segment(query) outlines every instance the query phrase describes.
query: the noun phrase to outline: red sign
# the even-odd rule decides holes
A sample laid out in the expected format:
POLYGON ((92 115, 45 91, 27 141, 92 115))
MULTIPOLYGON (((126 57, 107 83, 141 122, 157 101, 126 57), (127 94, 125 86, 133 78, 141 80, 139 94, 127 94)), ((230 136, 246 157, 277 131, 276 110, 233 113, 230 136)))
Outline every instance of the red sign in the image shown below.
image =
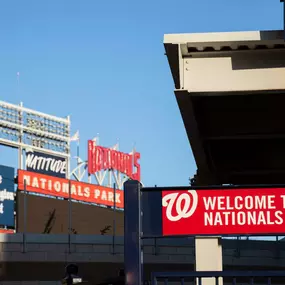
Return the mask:
POLYGON ((162 191, 162 231, 164 236, 173 235, 222 235, 257 234, 281 234, 285 233, 285 188, 261 188, 257 189, 235 189, 213 190, 196 190, 180 191, 162 191))
MULTIPOLYGON (((24 190, 24 182, 26 179, 26 191, 38 193, 51 196, 55 196, 65 198, 69 198, 69 180, 61 178, 50 176, 45 175, 34 172, 30 172, 22 170, 18 170, 18 190, 24 190)), ((100 204, 108 206, 114 206, 114 190, 111 188, 79 182, 71 180, 71 186, 70 190, 72 199, 86 202, 100 204)), ((123 190, 116 190, 116 207, 121 208, 125 207, 124 206, 123 190)))
POLYGON ((14 234, 15 233, 14 230, 8 229, 0 229, 0 233, 5 234, 14 234))
POLYGON ((88 143, 88 170, 89 174, 93 174, 99 171, 104 170, 117 170, 122 173, 126 175, 134 180, 140 181, 140 165, 138 161, 140 158, 140 153, 137 152, 128 154, 115 150, 96 145, 96 142, 89 140, 88 143))

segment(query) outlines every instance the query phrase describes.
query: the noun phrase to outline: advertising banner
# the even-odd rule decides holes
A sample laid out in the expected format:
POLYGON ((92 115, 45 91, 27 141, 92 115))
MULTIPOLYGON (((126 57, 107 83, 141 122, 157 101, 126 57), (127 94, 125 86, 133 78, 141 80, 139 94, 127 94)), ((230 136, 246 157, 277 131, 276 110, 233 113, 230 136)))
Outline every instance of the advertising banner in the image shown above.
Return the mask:
POLYGON ((1 165, 0 166, 0 225, 5 226, 13 227, 14 225, 14 168, 1 165))
POLYGON ((29 171, 37 172, 43 174, 64 178, 66 177, 66 160, 63 158, 50 155, 38 152, 32 151, 34 152, 27 152, 26 155, 26 170, 29 171))
POLYGON ((14 234, 14 230, 8 229, 0 229, 0 233, 5 234, 14 234))
POLYGON ((260 188, 258 189, 238 189, 210 190, 166 191, 162 191, 162 234, 165 236, 182 235, 232 235, 285 234, 285 188, 260 188))
MULTIPOLYGON (((31 192, 52 196, 55 196, 65 198, 69 198, 69 180, 37 173, 35 172, 30 172, 22 170, 18 170, 18 190, 24 190, 24 181, 26 181, 26 191, 31 192)), ((109 206, 114 206, 114 192, 113 188, 96 185, 70 180, 71 182, 70 193, 71 191, 71 198, 75 200, 104 205, 109 206)), ((123 191, 116 189, 116 208, 123 208, 124 204, 123 191)))

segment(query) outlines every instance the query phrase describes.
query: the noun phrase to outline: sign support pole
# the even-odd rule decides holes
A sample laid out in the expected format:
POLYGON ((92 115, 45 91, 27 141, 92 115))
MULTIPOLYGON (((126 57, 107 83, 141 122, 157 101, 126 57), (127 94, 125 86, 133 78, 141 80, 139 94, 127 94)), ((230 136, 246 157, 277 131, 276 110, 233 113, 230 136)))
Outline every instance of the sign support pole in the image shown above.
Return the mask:
POLYGON ((72 226, 72 209, 71 192, 71 180, 69 180, 69 190, 68 207, 69 211, 68 216, 68 239, 69 249, 69 253, 71 253, 71 242, 72 226))
POLYGON ((24 225, 23 242, 23 251, 25 254, 26 250, 26 240, 27 224, 27 197, 26 184, 26 180, 24 180, 24 225))
MULTIPOLYGON (((198 236, 200 237, 195 237, 195 266, 196 271, 223 271, 222 250, 222 246, 220 242, 221 238, 219 237, 204 237, 198 236)), ((215 285, 216 281, 212 278, 202 278, 202 285, 215 285)), ((223 280, 221 278, 219 281, 219 285, 222 285, 223 280)))
POLYGON ((113 187, 113 197, 114 201, 113 208, 113 254, 115 254, 115 245, 116 239, 115 241, 116 237, 116 185, 114 182, 113 187))
POLYGON ((124 216, 124 253, 125 275, 125 285, 142 285, 142 275, 143 277, 142 268, 143 264, 142 255, 142 244, 141 237, 142 233, 141 218, 141 184, 137 181, 128 180, 124 185, 124 205, 125 209, 124 216))

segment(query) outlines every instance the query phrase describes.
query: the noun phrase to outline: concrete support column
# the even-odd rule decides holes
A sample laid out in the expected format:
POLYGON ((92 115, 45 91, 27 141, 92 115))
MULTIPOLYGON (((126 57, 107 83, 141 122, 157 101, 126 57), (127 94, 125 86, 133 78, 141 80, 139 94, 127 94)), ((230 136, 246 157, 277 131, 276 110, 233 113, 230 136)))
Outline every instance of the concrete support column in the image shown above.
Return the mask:
MULTIPOLYGON (((223 269, 222 250, 222 246, 220 242, 221 238, 219 237, 195 237, 195 253, 196 261, 195 265, 196 267, 196 271, 222 271, 223 269)), ((202 281, 202 285, 215 285, 215 279, 209 278, 203 278, 202 281)), ((222 285, 222 280, 219 280, 219 285, 222 285)))

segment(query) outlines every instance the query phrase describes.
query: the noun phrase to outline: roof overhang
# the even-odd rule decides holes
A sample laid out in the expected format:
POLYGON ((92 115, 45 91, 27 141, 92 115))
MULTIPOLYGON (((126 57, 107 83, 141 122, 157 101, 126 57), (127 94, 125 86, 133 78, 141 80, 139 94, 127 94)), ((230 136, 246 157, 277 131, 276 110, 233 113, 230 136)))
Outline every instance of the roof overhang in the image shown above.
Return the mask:
POLYGON ((282 31, 256 31, 252 32, 242 32, 195 34, 177 34, 165 35, 164 40, 165 49, 175 84, 175 93, 197 166, 198 184, 261 184, 284 183, 285 171, 285 131, 285 116, 283 111, 285 104, 285 44, 282 31))
POLYGON ((168 34, 164 35, 164 44, 166 52, 176 88, 180 90, 181 84, 180 79, 180 72, 181 66, 179 63, 181 58, 215 55, 223 54, 235 51, 241 51, 241 52, 253 50, 276 50, 285 49, 284 31, 281 30, 277 31, 255 31, 235 32, 213 33, 174 34, 168 34))

